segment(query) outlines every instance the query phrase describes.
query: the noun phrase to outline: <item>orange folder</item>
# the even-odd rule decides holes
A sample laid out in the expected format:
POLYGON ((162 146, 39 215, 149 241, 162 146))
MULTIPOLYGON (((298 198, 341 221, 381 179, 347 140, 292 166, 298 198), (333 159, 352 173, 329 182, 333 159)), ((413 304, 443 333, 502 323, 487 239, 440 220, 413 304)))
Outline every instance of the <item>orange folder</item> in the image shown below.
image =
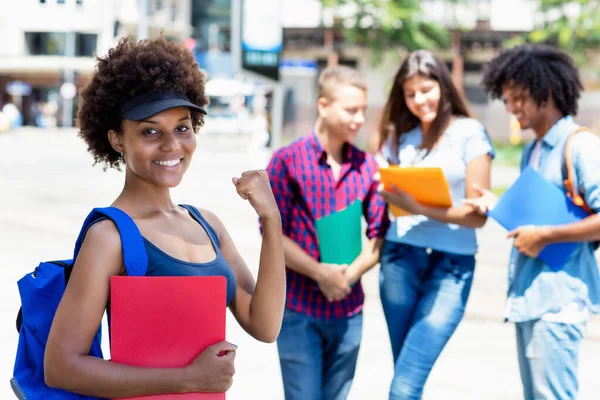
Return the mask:
MULTIPOLYGON (((412 195, 415 199, 419 203, 431 206, 444 207, 448 207, 453 206, 448 184, 441 168, 412 167, 389 166, 391 167, 380 167, 379 172, 381 177, 380 180, 384 185, 388 189, 392 184, 412 195)), ((406 211, 390 204, 390 210, 395 217, 409 214, 406 211)))
MULTIPOLYGON (((225 339, 226 309, 226 278, 222 276, 182 277, 138 277, 116 276, 111 278, 110 340, 112 361, 130 365, 167 368, 182 367, 188 365, 206 348, 225 339)), ((186 393, 135 397, 135 400, 225 400, 225 393, 186 393)))

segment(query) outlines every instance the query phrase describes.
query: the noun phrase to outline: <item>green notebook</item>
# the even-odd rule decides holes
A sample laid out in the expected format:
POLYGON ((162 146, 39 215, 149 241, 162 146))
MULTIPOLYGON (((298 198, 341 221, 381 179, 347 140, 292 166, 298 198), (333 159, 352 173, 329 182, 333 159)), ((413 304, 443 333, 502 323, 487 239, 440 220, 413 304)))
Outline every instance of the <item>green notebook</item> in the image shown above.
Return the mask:
POLYGON ((319 244, 319 249, 322 263, 335 264, 351 264, 361 252, 362 248, 361 221, 362 223, 362 202, 357 200, 344 209, 333 213, 320 219, 316 220, 316 227, 319 244))

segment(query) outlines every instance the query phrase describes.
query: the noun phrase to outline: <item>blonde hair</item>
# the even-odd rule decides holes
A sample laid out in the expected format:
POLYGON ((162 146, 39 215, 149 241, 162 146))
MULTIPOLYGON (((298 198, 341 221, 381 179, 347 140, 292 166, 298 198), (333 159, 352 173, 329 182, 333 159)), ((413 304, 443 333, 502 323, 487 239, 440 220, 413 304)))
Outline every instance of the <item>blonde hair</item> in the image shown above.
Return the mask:
POLYGON ((366 91, 367 87, 366 81, 363 75, 358 70, 346 66, 339 65, 325 68, 320 74, 318 84, 318 97, 332 98, 336 91, 342 86, 351 86, 366 91))

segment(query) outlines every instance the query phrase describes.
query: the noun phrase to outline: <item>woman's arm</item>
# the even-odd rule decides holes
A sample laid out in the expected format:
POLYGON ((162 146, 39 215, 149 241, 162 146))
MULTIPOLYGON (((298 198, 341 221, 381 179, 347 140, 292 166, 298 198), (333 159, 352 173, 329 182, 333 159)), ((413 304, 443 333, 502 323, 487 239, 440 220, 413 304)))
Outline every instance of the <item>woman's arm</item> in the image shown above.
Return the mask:
POLYGON ((237 287, 235 296, 230 309, 244 330, 258 340, 265 342, 274 342, 280 331, 285 303, 286 286, 284 253, 283 248, 281 215, 274 197, 266 170, 244 172, 240 178, 233 178, 233 182, 240 197, 248 201, 258 214, 262 224, 263 234, 258 275, 256 284, 246 264, 239 253, 226 229, 214 214, 208 213, 211 222, 219 234, 222 253, 231 266, 237 279, 237 287))
POLYGON ((47 386, 85 395, 107 398, 117 398, 172 393, 225 391, 230 387, 233 371, 234 347, 224 342, 205 351, 188 367, 167 369, 134 367, 116 363, 89 356, 90 347, 102 319, 109 298, 110 276, 119 275, 123 269, 122 249, 118 231, 112 221, 100 221, 89 229, 76 261, 68 284, 54 318, 46 347, 44 366, 47 386), (217 357, 219 350, 231 350, 225 357, 217 357))
POLYGON ((369 239, 368 244, 346 270, 345 273, 350 284, 357 282, 361 277, 365 273, 378 263, 382 246, 384 242, 384 237, 390 224, 386 204, 383 198, 377 193, 378 181, 374 180, 371 184, 363 203, 363 214, 367 224, 366 235, 369 239))
POLYGON ((203 210, 202 213, 218 233, 222 254, 230 265, 236 277, 237 285, 235 296, 230 307, 231 311, 242 328, 256 339, 265 342, 274 342, 278 336, 282 320, 285 301, 285 270, 283 258, 283 251, 281 225, 279 218, 268 220, 262 219, 263 231, 263 237, 260 255, 259 268, 256 284, 247 265, 239 253, 231 237, 222 222, 211 212, 203 210))
MULTIPOLYGON (((473 210, 473 208, 467 205, 460 205, 451 207, 446 209, 435 207, 425 207, 423 215, 443 222, 457 224, 463 226, 474 228, 480 228, 485 224, 487 217, 473 210)), ((485 154, 474 159, 469 162, 466 167, 465 188, 466 186, 466 198, 474 198, 480 196, 474 187, 477 186, 486 190, 490 190, 490 182, 492 158, 489 154, 485 154)))
MULTIPOLYGON (((485 224, 487 217, 478 212, 471 206, 466 204, 444 208, 445 207, 435 207, 419 204, 407 193, 397 188, 393 188, 386 190, 380 187, 380 192, 385 199, 390 203, 399 207, 413 214, 424 215, 431 219, 435 219, 442 222, 456 224, 467 227, 476 228, 482 227, 485 224)), ((467 164, 465 184, 467 198, 474 198, 480 196, 474 187, 476 185, 486 190, 490 188, 491 161, 491 157, 488 153, 472 160, 467 164)))

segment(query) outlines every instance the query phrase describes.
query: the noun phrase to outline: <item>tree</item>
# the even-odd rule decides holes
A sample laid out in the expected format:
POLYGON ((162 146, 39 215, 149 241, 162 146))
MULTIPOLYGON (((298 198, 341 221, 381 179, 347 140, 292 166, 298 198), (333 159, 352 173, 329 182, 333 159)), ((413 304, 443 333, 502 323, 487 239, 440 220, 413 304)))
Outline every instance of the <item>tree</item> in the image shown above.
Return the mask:
MULTIPOLYGON (((374 50, 374 55, 376 59, 380 58, 383 49, 397 46, 401 46, 410 51, 418 49, 435 49, 448 46, 450 42, 450 36, 448 30, 426 19, 423 14, 419 0, 323 0, 324 6, 349 10, 349 16, 340 22, 347 42, 353 44, 365 44, 374 50)), ((447 0, 452 3, 457 0, 447 0)))
POLYGON ((523 43, 528 41, 536 43, 540 42, 554 45, 569 52, 579 64, 583 64, 588 60, 589 50, 596 50, 600 44, 600 0, 538 0, 538 17, 536 29, 529 33, 510 40, 507 45, 513 45, 523 43))

